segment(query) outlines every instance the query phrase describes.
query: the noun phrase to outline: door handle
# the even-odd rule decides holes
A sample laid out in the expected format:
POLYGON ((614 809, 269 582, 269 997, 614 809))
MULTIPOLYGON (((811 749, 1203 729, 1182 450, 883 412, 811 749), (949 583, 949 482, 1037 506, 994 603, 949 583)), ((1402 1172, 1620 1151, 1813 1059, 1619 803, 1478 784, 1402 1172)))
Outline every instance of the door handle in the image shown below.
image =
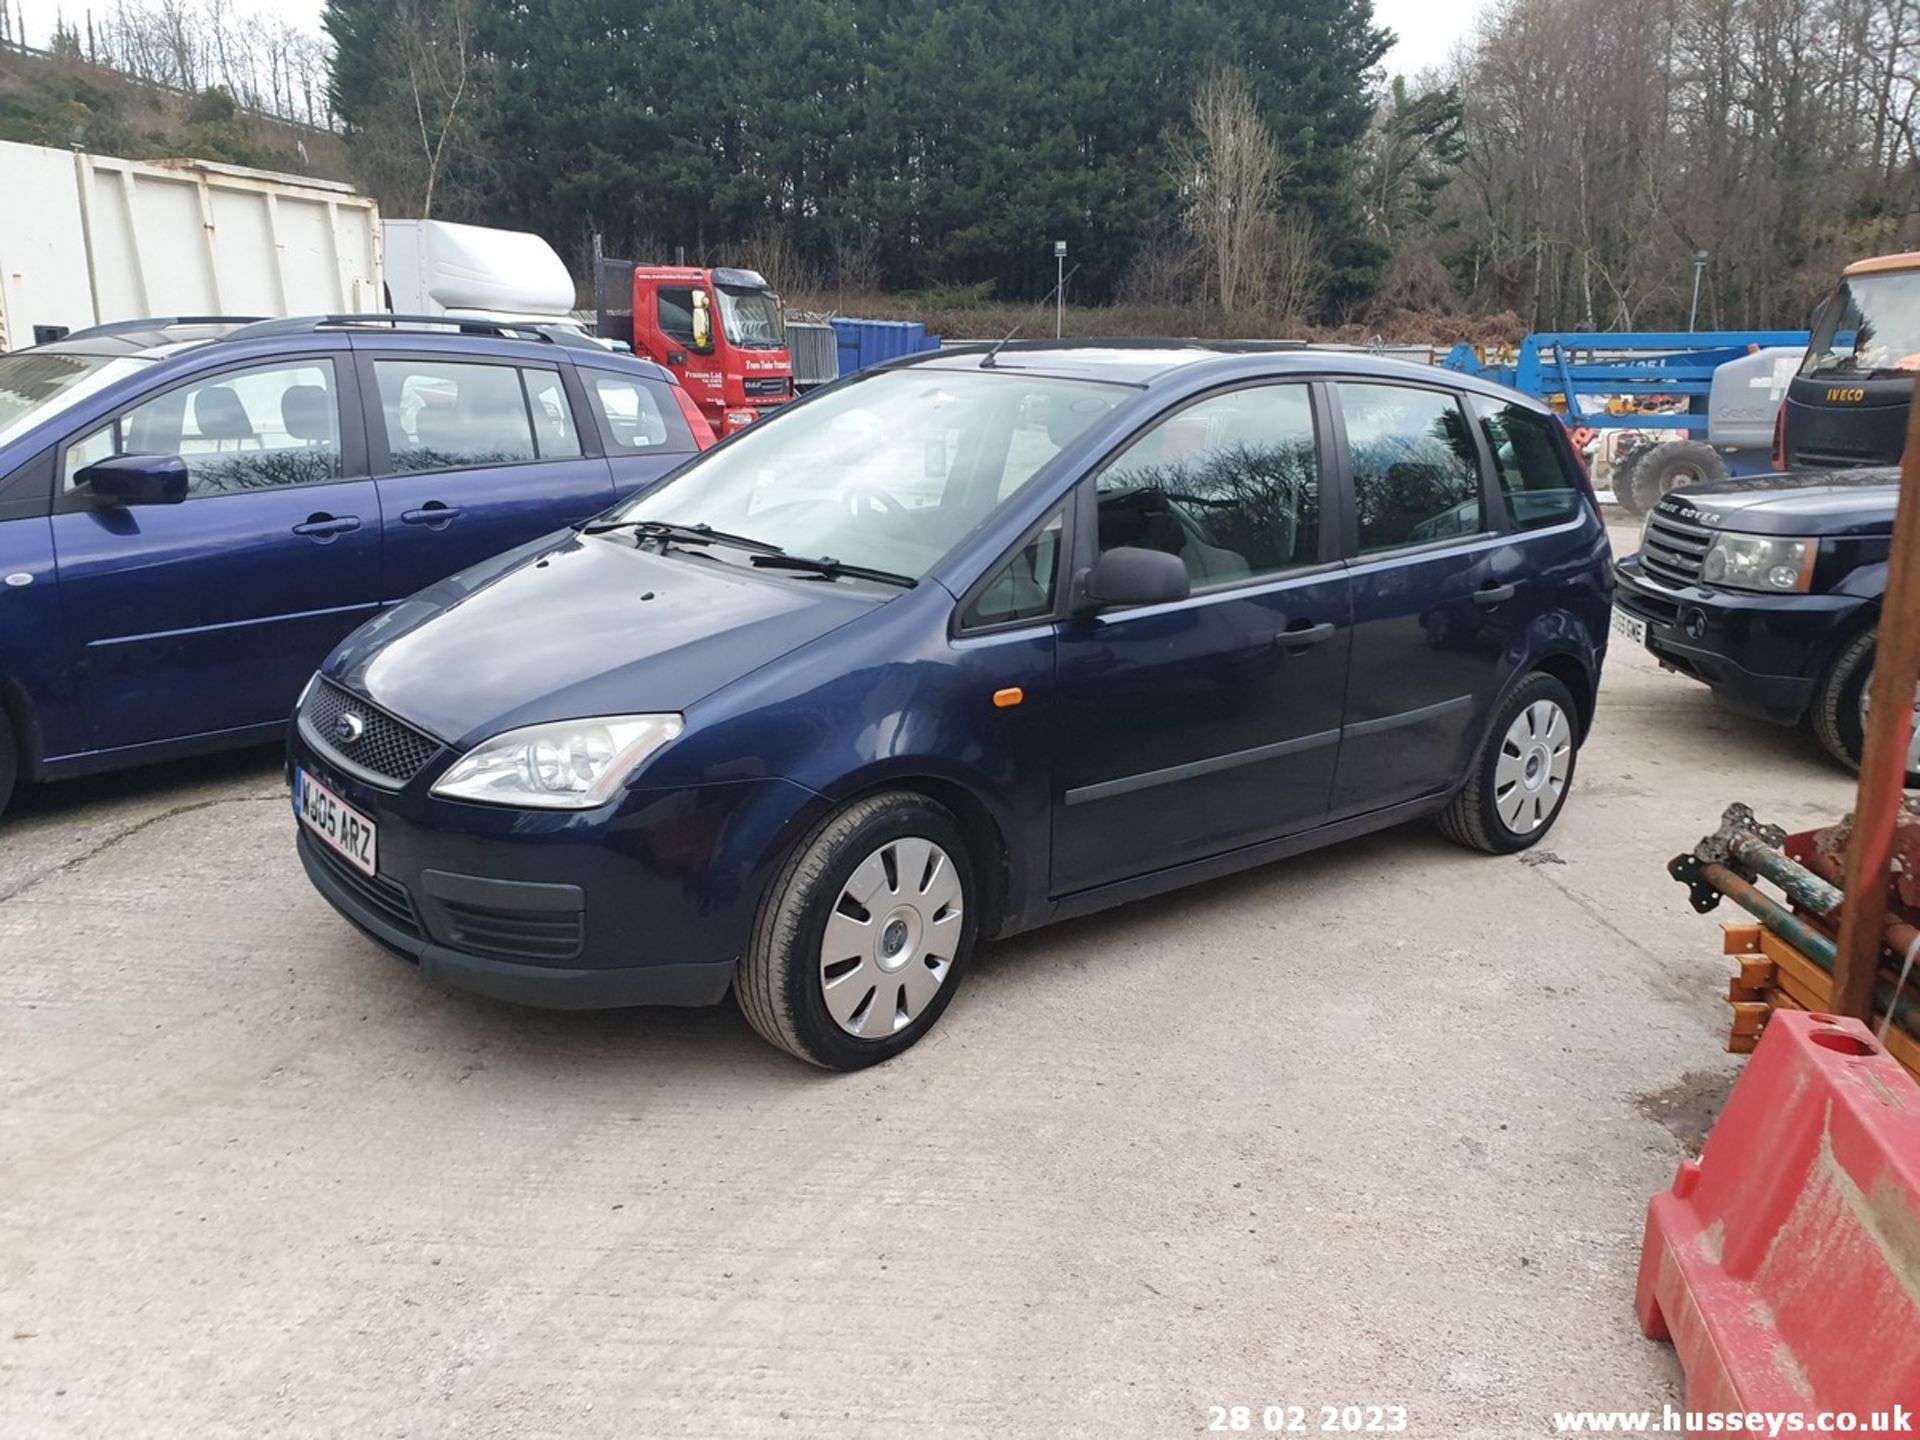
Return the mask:
POLYGON ((1508 583, 1484 586, 1473 594, 1474 602, 1480 606, 1490 608, 1504 603, 1514 598, 1518 590, 1517 584, 1508 583))
POLYGON ((340 534, 352 532, 360 528, 361 522, 358 516, 335 517, 324 512, 316 512, 305 521, 292 527, 292 533, 312 538, 322 544, 340 534))
POLYGON ((1307 649, 1331 639, 1337 632, 1337 627, 1331 623, 1310 624, 1305 622, 1295 622, 1292 626, 1277 633, 1272 638, 1272 644, 1292 654, 1304 653, 1307 649))
POLYGON ((404 511, 401 516, 402 522, 411 525, 444 526, 462 514, 458 506, 450 506, 438 501, 430 501, 423 507, 404 511))

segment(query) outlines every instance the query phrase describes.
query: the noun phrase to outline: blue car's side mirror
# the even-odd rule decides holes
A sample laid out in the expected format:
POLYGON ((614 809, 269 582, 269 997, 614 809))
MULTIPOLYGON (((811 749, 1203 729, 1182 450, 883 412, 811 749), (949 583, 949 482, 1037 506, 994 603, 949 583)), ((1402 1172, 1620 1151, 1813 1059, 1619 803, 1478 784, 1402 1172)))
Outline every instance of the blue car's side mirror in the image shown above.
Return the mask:
POLYGON ((75 474, 73 484, 100 504, 108 506, 166 505, 182 503, 187 497, 190 476, 185 461, 177 455, 136 455, 111 456, 85 466, 75 474))
POLYGON ((1083 576, 1075 612, 1088 615, 1101 609, 1166 603, 1186 599, 1190 592, 1190 579, 1184 563, 1177 555, 1145 548, 1119 547, 1102 553, 1091 570, 1083 576))

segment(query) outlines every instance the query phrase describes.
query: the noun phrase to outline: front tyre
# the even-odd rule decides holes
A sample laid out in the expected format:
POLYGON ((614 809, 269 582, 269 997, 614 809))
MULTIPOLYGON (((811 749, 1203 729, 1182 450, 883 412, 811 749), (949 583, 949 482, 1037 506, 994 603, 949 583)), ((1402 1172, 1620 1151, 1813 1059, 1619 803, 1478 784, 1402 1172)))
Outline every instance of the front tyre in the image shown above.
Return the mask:
POLYGON ((897 790, 854 802, 829 818, 798 846, 762 899, 748 947, 736 970, 735 995, 750 1024, 768 1041, 802 1059, 830 1069, 855 1070, 889 1058, 918 1041, 936 1022, 952 998, 972 952, 977 933, 975 878, 964 835, 951 813, 920 794, 897 790))
POLYGON ((1551 830, 1572 789, 1579 742, 1577 714, 1571 695, 1558 679, 1536 671, 1525 678, 1500 709, 1466 781, 1437 820, 1442 831, 1458 843, 1492 854, 1510 854, 1534 846, 1551 830))
MULTIPOLYGON (((1877 645, 1877 625, 1858 636, 1843 649, 1824 674, 1813 699, 1809 717, 1816 735, 1830 754, 1848 768, 1857 772, 1861 763, 1877 645)), ((1920 787, 1920 725, 1916 726, 1909 748, 1906 783, 1909 788, 1920 787)))

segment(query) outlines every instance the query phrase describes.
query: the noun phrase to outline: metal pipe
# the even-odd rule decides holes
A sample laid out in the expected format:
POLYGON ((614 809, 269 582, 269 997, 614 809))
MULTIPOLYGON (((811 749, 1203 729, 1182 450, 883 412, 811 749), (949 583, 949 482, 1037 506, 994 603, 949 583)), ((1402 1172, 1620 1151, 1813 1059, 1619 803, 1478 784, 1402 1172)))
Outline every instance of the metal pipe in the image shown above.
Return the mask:
MULTIPOLYGON (((1896 954, 1904 955, 1920 942, 1920 929, 1896 916, 1888 914, 1885 932, 1886 943, 1896 954)), ((1844 880, 1844 864, 1837 859, 1816 853, 1809 861, 1809 869, 1818 876, 1838 886, 1844 880)))
POLYGON ((1823 918, 1831 917, 1844 902, 1844 895, 1837 885, 1795 862, 1754 834, 1740 834, 1729 840, 1728 851, 1733 860, 1778 884, 1796 905, 1823 918))
MULTIPOLYGON (((1699 876, 1714 889, 1760 920, 1765 927, 1791 944, 1831 976, 1837 961, 1837 942, 1753 886, 1749 881, 1722 864, 1702 865, 1699 876)), ((1873 992, 1878 1009, 1889 1014, 1909 1033, 1920 1038, 1920 1003, 1896 993, 1893 984, 1879 980, 1873 992)))

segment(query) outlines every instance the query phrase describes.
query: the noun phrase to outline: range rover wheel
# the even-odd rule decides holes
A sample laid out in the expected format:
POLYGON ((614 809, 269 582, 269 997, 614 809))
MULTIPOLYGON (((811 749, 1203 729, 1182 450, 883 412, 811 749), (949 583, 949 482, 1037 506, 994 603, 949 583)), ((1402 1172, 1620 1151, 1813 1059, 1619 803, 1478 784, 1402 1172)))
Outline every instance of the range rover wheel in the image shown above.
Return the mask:
POLYGON ((1565 803, 1573 783, 1579 739, 1574 701, 1565 686, 1552 676, 1535 671, 1518 686, 1498 714, 1467 781, 1439 817, 1440 829, 1458 843, 1493 854, 1513 853, 1534 846, 1550 831, 1565 803))
POLYGON ((10 722, 4 710, 0 710, 0 815, 4 815, 17 782, 19 764, 18 749, 10 722))
POLYGON ((762 1037, 802 1059, 831 1069, 854 1070, 885 1060, 912 1045, 938 1021, 963 975, 977 935, 974 876, 964 836, 950 813, 922 795, 898 790, 855 802, 831 817, 800 845, 763 898, 747 950, 738 965, 734 987, 741 1010, 762 1037))
MULTIPOLYGON (((1861 762, 1877 644, 1877 625, 1864 632, 1841 651, 1823 677, 1814 697, 1809 717, 1816 735, 1830 754, 1848 768, 1857 771, 1861 762)), ((1920 787, 1920 725, 1909 746, 1907 787, 1920 787)))

